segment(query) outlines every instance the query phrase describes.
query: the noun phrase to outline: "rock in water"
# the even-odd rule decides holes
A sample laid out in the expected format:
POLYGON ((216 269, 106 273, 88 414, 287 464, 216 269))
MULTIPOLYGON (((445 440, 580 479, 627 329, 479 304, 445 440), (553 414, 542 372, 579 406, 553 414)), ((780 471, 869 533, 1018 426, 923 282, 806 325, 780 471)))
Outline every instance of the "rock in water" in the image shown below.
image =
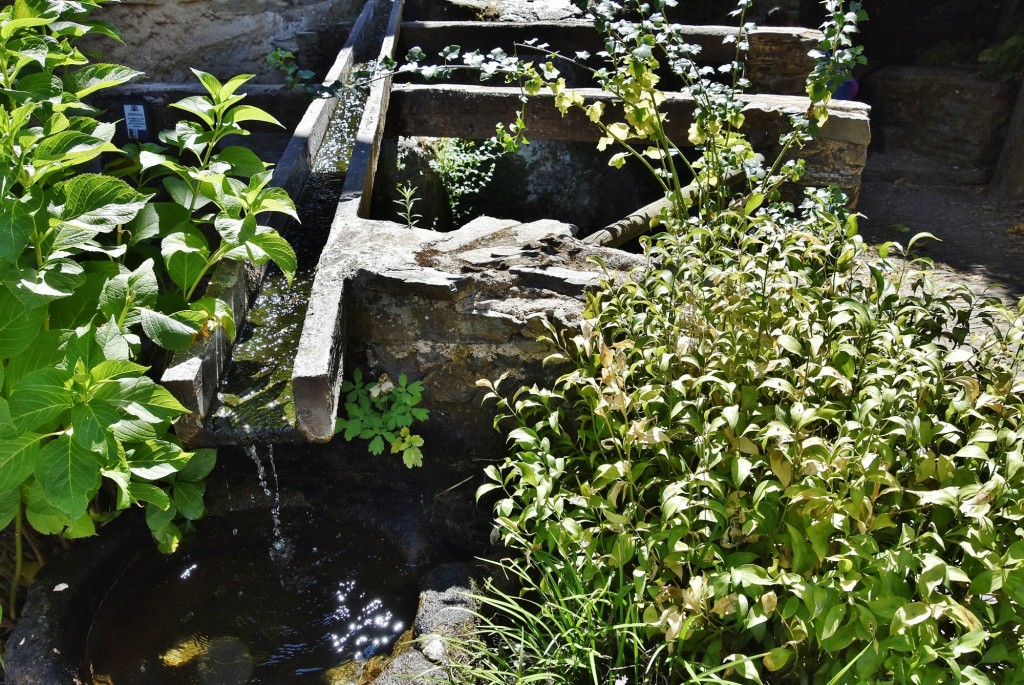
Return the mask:
POLYGON ((254 659, 248 647, 239 638, 228 636, 210 638, 195 635, 163 653, 160 658, 164 665, 175 669, 195 662, 199 682, 203 685, 243 685, 250 680, 254 666, 254 659))

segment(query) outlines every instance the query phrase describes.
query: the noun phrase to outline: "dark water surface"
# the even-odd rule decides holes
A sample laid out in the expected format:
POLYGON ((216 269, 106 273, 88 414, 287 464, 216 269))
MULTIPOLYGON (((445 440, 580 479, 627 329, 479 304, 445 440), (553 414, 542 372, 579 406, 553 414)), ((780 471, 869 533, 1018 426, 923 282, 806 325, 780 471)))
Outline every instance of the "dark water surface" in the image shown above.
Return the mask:
POLYGON ((334 519, 318 510, 285 508, 282 517, 282 540, 275 540, 271 520, 264 511, 239 512, 205 519, 197 524, 199 532, 172 555, 162 555, 152 548, 130 563, 100 608, 89 637, 89 658, 96 685, 278 685, 347 682, 344 673, 357 672, 360 663, 388 652, 396 640, 411 627, 417 606, 419 586, 417 572, 404 563, 400 552, 383 541, 380 533, 356 521, 334 519))

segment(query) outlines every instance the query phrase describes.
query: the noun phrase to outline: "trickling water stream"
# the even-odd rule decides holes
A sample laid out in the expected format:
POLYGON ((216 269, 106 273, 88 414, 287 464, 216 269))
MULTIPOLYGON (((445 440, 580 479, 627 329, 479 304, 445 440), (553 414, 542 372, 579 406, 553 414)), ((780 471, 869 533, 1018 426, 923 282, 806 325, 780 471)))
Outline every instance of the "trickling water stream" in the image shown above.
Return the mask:
POLYGON ((258 430, 264 436, 290 432, 295 420, 291 383, 292 363, 300 335, 313 282, 316 263, 326 241, 337 206, 366 98, 363 91, 346 90, 340 99, 309 177, 296 204, 301 224, 288 226, 281 232, 295 248, 299 265, 291 287, 276 266, 269 269, 256 298, 236 339, 229 368, 224 376, 211 413, 211 422, 213 430, 230 434, 258 430))
POLYGON ((281 504, 280 487, 273 452, 273 443, 265 446, 273 480, 273 488, 268 480, 265 467, 259 453, 259 447, 255 445, 244 446, 245 451, 255 463, 259 485, 266 496, 274 498, 271 510, 271 516, 273 528, 273 538, 270 553, 272 558, 278 555, 285 555, 288 548, 287 542, 282 535, 281 520, 281 504))

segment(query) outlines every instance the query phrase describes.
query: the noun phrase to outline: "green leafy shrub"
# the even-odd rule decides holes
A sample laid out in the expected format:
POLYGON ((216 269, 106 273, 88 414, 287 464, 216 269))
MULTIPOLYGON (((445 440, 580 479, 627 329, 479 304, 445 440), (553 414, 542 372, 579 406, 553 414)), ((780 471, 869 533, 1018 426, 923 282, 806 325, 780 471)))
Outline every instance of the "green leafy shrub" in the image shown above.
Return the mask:
POLYGON ((147 520, 161 549, 172 550, 181 538, 181 525, 203 516, 203 481, 216 462, 213 450, 184 451, 169 425, 186 410, 148 375, 146 363, 159 362, 163 350, 186 348, 218 325, 232 326, 226 305, 208 298, 195 299, 204 274, 220 259, 276 260, 287 272, 294 268, 294 255, 273 230, 257 224, 256 215, 270 211, 294 214, 290 199, 268 185, 267 167, 246 149, 214 147, 226 134, 245 134, 241 122, 268 119, 259 109, 240 105, 234 92, 246 76, 221 84, 208 75, 196 72, 211 96, 186 99, 176 105, 200 120, 180 123, 164 140, 177 148, 177 158, 167 157, 159 147, 133 148, 134 162, 100 174, 100 155, 124 156, 112 143, 115 126, 95 119, 96 110, 83 99, 92 93, 127 82, 141 74, 118 64, 92 63, 74 44, 89 34, 119 38, 115 28, 88 17, 104 0, 17 0, 0 8, 0 276, 0 529, 13 524, 14 560, 5 615, 15 619, 23 566, 22 539, 27 524, 37 532, 73 538, 94 534, 97 524, 136 503, 147 507, 147 520), (126 182, 134 173, 164 180, 162 188, 126 182), (220 234, 220 243, 209 251, 204 231, 220 234), (188 166, 182 161, 187 151, 199 161, 188 166))
POLYGON ((364 382, 361 370, 356 369, 352 380, 343 382, 342 391, 347 393, 343 409, 346 416, 337 418, 335 432, 342 434, 346 442, 358 437, 369 442, 368 449, 372 455, 382 454, 386 446, 390 446, 392 454, 401 454, 405 465, 409 468, 422 466, 422 453, 420 449, 424 443, 422 437, 411 432, 413 422, 427 420, 430 411, 418 406, 422 398, 423 386, 422 381, 409 382, 404 373, 400 375, 396 385, 385 373, 373 384, 364 382))
POLYGON ((984 39, 961 39, 957 40, 943 40, 920 50, 915 57, 914 64, 918 66, 933 67, 966 66, 974 66, 979 60, 979 55, 984 49, 986 44, 984 39))
POLYGON ((397 206, 397 215, 408 228, 416 228, 418 223, 424 217, 415 211, 415 205, 422 199, 416 195, 418 188, 407 181, 404 183, 396 184, 396 190, 399 196, 394 202, 397 206))
POLYGON ((493 140, 478 142, 455 138, 439 140, 434 149, 435 156, 428 162, 431 169, 438 174, 447 197, 453 221, 459 223, 466 219, 473 210, 473 201, 487 187, 493 176, 495 160, 503 154, 504 150, 493 140))
MULTIPOLYGON (((455 683, 509 683, 540 682, 558 685, 607 682, 607 653, 615 653, 633 660, 644 647, 640 619, 632 600, 633 588, 606 576, 600 585, 583 578, 573 566, 565 566, 542 550, 536 550, 529 560, 504 558, 496 567, 497 579, 488 579, 482 591, 472 597, 480 608, 475 613, 476 628, 466 637, 452 641, 453 656, 446 669, 449 680, 455 683), (510 582, 520 591, 509 591, 510 582)), ((687 684, 736 683, 722 677, 726 671, 735 671, 737 662, 699 671, 686 664, 675 676, 685 675, 687 684)), ((644 676, 647 682, 665 682, 672 674, 660 670, 656 663, 644 676)), ((622 685, 629 682, 634 674, 627 669, 616 669, 613 682, 622 685)), ((746 658, 738 661, 744 665, 753 658, 746 658)))
MULTIPOLYGON (((645 163, 675 201, 686 168, 703 188, 694 207, 680 200, 660 217, 664 232, 646 243, 647 268, 624 282, 606 282, 589 300, 581 331, 549 332, 553 361, 567 369, 552 385, 520 389, 508 398, 486 381, 501 410, 498 425, 512 424, 513 456, 487 470, 498 532, 530 580, 523 598, 499 612, 526 637, 533 628, 521 613, 544 614, 567 604, 600 611, 614 635, 586 630, 587 659, 569 642, 543 638, 544 650, 516 653, 513 640, 504 641, 497 658, 473 651, 473 659, 514 663, 522 680, 558 672, 557 683, 697 682, 694 675, 773 683, 1024 683, 1021 619, 1024 614, 1024 581, 1021 341, 1024 337, 1023 311, 977 297, 965 287, 938 287, 926 261, 890 258, 891 244, 870 256, 857 235, 857 221, 838 192, 809 191, 798 207, 783 201, 778 190, 802 168, 779 160, 761 169, 741 138, 742 116, 732 89, 686 71, 685 51, 657 13, 632 23, 597 9, 612 65, 600 75, 602 87, 624 99, 624 121, 605 123, 603 110, 539 72, 526 92, 551 88, 560 108, 581 107, 623 153, 612 163, 645 163), (654 49, 679 73, 690 73, 696 110, 689 138, 703 154, 690 166, 661 129, 654 49), (720 179, 739 165, 750 179, 745 193, 733 194, 720 179), (563 580, 590 593, 561 593, 563 580)), ((861 58, 851 41, 860 7, 828 0, 822 61, 809 78, 810 106, 782 147, 786 154, 826 119, 830 91, 861 58)))
POLYGON ((1024 30, 1018 28, 1017 32, 1009 36, 1001 42, 980 51, 978 61, 982 63, 987 73, 1002 80, 1006 81, 1018 78, 1024 68, 1024 30))
POLYGON ((285 89, 311 93, 316 92, 316 85, 313 81, 316 75, 313 71, 302 69, 298 66, 294 53, 280 48, 276 48, 267 55, 266 61, 269 65, 283 74, 285 89))
POLYGON ((245 96, 236 91, 253 76, 239 75, 222 84, 210 74, 193 69, 208 95, 190 96, 170 105, 193 116, 194 120, 179 120, 174 130, 160 132, 161 144, 128 145, 124 160, 112 168, 117 175, 134 179, 137 187, 150 190, 157 199, 124 228, 131 246, 137 246, 139 254, 158 241, 165 290, 178 293, 174 304, 190 309, 176 313, 163 329, 146 331, 158 344, 169 349, 182 349, 194 343, 188 324, 198 322, 205 335, 218 324, 234 328, 227 305, 209 298, 195 297, 206 276, 223 260, 252 262, 260 265, 273 260, 291 283, 297 261, 291 246, 272 228, 259 222, 272 212, 298 219, 294 204, 284 189, 268 185, 272 175, 268 164, 242 146, 217 147, 225 137, 250 134, 242 124, 254 121, 280 125, 274 117, 257 107, 241 104, 245 96))
POLYGON ((863 258, 854 218, 828 195, 816 194, 793 216, 771 211, 724 214, 712 224, 684 227, 659 237, 648 251, 655 267, 638 280, 606 287, 590 301, 583 333, 552 338, 573 369, 550 388, 524 389, 502 405, 519 426, 511 434, 517 454, 489 476, 507 495, 496 504, 499 528, 514 548, 545 550, 598 586, 618 577, 630 580, 647 629, 656 630, 676 655, 714 666, 730 656, 766 652, 762 675, 776 682, 804 679, 820 683, 856 659, 847 682, 1013 682, 1021 660, 1019 624, 1024 607, 1024 548, 1020 526, 1024 460, 1019 347, 1024 331, 1021 315, 996 302, 978 302, 966 288, 939 289, 927 269, 902 270, 883 258, 863 258))

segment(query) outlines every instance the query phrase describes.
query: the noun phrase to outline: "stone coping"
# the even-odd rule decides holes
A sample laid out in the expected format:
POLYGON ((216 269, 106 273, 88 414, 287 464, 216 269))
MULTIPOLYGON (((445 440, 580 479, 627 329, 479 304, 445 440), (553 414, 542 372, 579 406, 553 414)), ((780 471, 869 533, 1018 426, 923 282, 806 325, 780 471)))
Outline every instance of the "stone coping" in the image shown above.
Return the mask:
MULTIPOLYGON (((804 95, 806 76, 814 68, 815 60, 808 54, 818 47, 824 36, 820 31, 796 27, 767 27, 746 31, 728 26, 694 25, 681 27, 686 42, 701 48, 694 59, 701 64, 722 64, 736 60, 736 43, 730 39, 738 34, 747 36, 750 48, 743 60, 746 64, 752 92, 804 95)), ((530 49, 521 45, 526 41, 534 40, 541 44, 550 44, 555 51, 570 45, 573 52, 585 51, 594 56, 605 49, 603 36, 595 30, 591 21, 583 19, 566 19, 555 21, 532 22, 486 21, 407 21, 402 23, 397 53, 404 54, 413 47, 418 47, 429 56, 438 55, 447 45, 459 45, 464 54, 477 49, 485 54, 497 46, 510 53, 518 43, 525 56, 530 49)), ((568 61, 555 58, 555 63, 566 78, 570 87, 593 85, 592 75, 576 68, 568 61)), ((601 64, 591 59, 587 66, 597 68, 601 64)))

